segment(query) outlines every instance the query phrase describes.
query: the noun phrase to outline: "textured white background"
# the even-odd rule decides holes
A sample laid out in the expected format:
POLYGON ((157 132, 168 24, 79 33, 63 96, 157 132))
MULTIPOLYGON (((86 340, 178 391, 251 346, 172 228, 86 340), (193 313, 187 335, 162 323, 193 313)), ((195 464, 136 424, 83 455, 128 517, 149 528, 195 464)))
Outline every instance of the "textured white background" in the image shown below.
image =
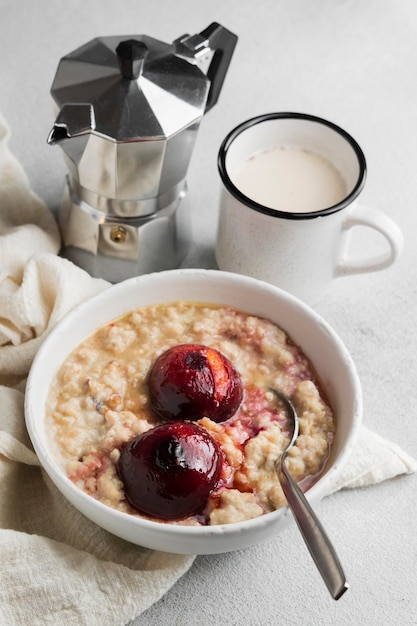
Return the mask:
MULTIPOLYGON (((415 456, 417 452, 417 332, 417 191, 417 4, 412 0, 215 0, 208 2, 185 0, 123 0, 32 0, 0 0, 0 108, 13 132, 10 146, 25 168, 34 190, 54 209, 59 205, 66 171, 58 149, 48 147, 45 141, 53 121, 49 91, 59 58, 95 36, 115 34, 147 34, 169 42, 181 34, 198 32, 216 20, 240 36, 238 45, 218 104, 203 120, 188 177, 193 213, 194 244, 186 264, 212 267, 219 185, 216 162, 218 148, 227 131, 248 117, 267 112, 293 110, 324 116, 345 128, 360 142, 368 161, 368 181, 361 201, 383 210, 398 222, 405 235, 405 252, 395 267, 374 275, 340 279, 317 309, 341 335, 357 364, 364 391, 365 424, 415 456)), ((237 553, 197 558, 189 572, 158 603, 134 621, 135 626, 166 625, 320 625, 409 626, 417 624, 417 584, 416 475, 358 491, 339 493, 322 502, 318 511, 336 545, 352 587, 337 604, 328 595, 294 526, 262 545, 237 553)), ((359 250, 378 245, 373 239, 361 234, 359 250)))

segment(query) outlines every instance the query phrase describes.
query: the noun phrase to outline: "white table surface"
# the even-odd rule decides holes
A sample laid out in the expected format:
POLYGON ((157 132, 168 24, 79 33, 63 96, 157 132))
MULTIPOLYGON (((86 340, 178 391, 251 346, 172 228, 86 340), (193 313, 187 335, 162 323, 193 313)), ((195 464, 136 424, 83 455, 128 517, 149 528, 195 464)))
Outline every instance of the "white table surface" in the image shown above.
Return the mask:
MULTIPOLYGON (((0 110, 12 128, 11 148, 24 166, 34 189, 54 210, 60 202, 66 169, 57 149, 47 146, 46 139, 53 121, 49 91, 59 58, 95 36, 117 34, 147 34, 168 42, 183 34, 199 32, 214 20, 238 34, 239 42, 219 102, 203 120, 187 179, 193 206, 194 245, 186 264, 212 267, 219 184, 216 166, 217 150, 226 132, 245 119, 264 112, 293 110, 323 116, 341 125, 357 139, 366 154, 369 172, 362 202, 383 209, 398 222, 405 235, 405 250, 399 262, 389 270, 371 275, 340 279, 317 309, 336 328, 355 359, 363 387, 366 425, 396 442, 411 454, 417 455, 417 330, 417 5, 414 0, 229 0, 193 1, 95 0, 0 0, 0 110)), ((189 572, 156 604, 134 621, 135 626, 166 625, 305 625, 406 626, 417 623, 417 587, 416 476, 408 476, 365 489, 339 493, 324 500, 317 511, 334 541, 352 587, 338 603, 330 598, 313 565, 295 526, 258 546, 237 553, 198 557, 189 572)))

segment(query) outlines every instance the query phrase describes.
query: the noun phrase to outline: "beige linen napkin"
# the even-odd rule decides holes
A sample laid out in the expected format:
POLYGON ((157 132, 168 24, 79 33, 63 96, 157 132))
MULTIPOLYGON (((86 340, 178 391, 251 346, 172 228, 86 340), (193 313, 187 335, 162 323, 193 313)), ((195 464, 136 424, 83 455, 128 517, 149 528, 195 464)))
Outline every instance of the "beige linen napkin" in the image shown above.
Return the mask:
MULTIPOLYGON (((40 344, 57 321, 78 302, 109 286, 105 281, 91 278, 87 273, 57 255, 60 243, 54 218, 42 202, 31 192, 27 178, 7 146, 9 131, 0 114, 0 520, 0 626, 59 624, 63 626, 122 626, 159 599, 192 564, 194 557, 173 555, 149 550, 132 545, 105 532, 86 519, 62 498, 43 472, 33 451, 25 428, 23 405, 25 380, 34 355, 40 344)), ((416 471, 417 463, 399 448, 363 427, 358 445, 336 489, 358 487, 416 471)))

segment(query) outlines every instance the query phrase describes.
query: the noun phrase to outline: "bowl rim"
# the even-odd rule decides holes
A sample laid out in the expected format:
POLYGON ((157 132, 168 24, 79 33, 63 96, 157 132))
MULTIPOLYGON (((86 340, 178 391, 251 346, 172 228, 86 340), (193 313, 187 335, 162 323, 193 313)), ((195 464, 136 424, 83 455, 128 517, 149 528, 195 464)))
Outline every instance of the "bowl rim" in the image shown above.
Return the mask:
MULTIPOLYGON (((61 318, 48 334, 36 353, 28 375, 24 402, 25 422, 32 444, 42 466, 59 491, 78 508, 72 499, 67 496, 68 492, 72 493, 75 499, 81 502, 84 508, 93 508, 103 513, 116 524, 119 520, 133 528, 169 533, 171 540, 183 536, 210 537, 234 535, 250 529, 260 529, 287 515, 290 509, 286 506, 253 519, 210 526, 191 526, 169 522, 155 521, 121 512, 95 499, 76 486, 67 476, 47 446, 37 427, 40 416, 33 406, 33 399, 39 378, 42 374, 41 366, 57 339, 92 307, 103 310, 105 302, 112 298, 116 299, 119 293, 128 293, 130 289, 134 289, 146 284, 163 282, 168 279, 171 284, 186 278, 197 279, 208 284, 213 280, 217 283, 254 288, 279 299, 300 310, 303 316, 314 320, 329 337, 336 346, 346 366, 354 396, 353 415, 348 440, 335 461, 306 493, 307 499, 321 498, 331 493, 330 487, 350 456, 356 443, 362 421, 362 391, 356 368, 352 358, 341 338, 325 319, 308 305, 291 294, 275 286, 251 277, 218 270, 190 268, 167 270, 130 278, 109 287, 89 297, 74 307, 61 318)), ((56 369, 52 373, 48 372, 48 390, 56 369)), ((172 297, 157 302, 173 302, 172 297)), ((111 315, 107 321, 116 320, 118 316, 111 315)), ((93 325, 95 330, 107 322, 93 325)), ((133 307, 125 307, 123 312, 127 313, 133 307)), ((73 343, 73 348, 79 344, 82 339, 73 343)), ((90 335, 93 331, 84 333, 84 338, 90 335)), ((68 356, 69 352, 66 352, 60 363, 68 356)), ((88 515, 80 508, 84 515, 88 515)))

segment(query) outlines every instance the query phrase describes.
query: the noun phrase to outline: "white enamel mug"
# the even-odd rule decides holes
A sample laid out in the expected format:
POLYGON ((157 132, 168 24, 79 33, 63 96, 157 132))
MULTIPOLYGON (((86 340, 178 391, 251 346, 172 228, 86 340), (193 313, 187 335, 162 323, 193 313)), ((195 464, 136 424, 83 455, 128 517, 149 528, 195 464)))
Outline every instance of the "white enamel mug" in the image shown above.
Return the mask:
MULTIPOLYGON (((403 245, 403 236, 397 224, 381 211, 358 204, 357 199, 364 186, 366 175, 366 161, 360 146, 347 132, 329 121, 310 115, 298 113, 272 113, 253 118, 241 124, 229 133, 221 145, 218 158, 218 168, 223 185, 221 197, 215 259, 220 269, 250 276, 269 282, 291 293, 310 304, 316 303, 327 291, 334 279, 338 277, 381 270, 393 264, 401 252, 403 245), (244 164, 258 154, 273 150, 280 146, 298 146, 301 150, 318 156, 330 164, 341 175, 344 182, 344 195, 337 203, 314 210, 305 211, 303 206, 289 211, 274 208, 247 195, 240 189, 239 176, 244 164), (386 251, 376 254, 367 254, 354 259, 349 253, 349 240, 354 226, 364 226, 376 230, 386 241, 386 251)), ((307 184, 302 176, 295 183, 301 187, 307 184)))

